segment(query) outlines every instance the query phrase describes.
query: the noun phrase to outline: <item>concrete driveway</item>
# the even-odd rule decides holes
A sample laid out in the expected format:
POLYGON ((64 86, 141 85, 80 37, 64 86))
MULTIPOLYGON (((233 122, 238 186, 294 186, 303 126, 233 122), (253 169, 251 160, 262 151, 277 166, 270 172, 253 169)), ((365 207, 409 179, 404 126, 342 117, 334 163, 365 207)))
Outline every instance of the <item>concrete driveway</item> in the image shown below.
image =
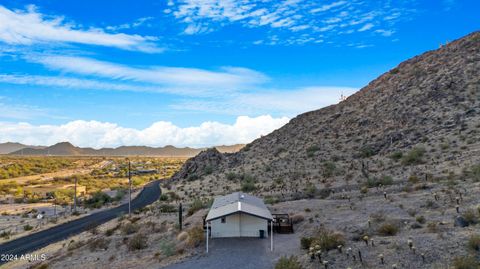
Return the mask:
POLYGON ((265 269, 274 268, 275 262, 282 256, 291 255, 300 252, 300 243, 297 234, 274 234, 274 251, 270 252, 270 238, 261 239, 257 238, 216 238, 209 241, 210 246, 209 253, 193 257, 183 262, 165 267, 168 269, 189 269, 193 268, 212 269, 216 269, 220 268, 225 269, 265 269))

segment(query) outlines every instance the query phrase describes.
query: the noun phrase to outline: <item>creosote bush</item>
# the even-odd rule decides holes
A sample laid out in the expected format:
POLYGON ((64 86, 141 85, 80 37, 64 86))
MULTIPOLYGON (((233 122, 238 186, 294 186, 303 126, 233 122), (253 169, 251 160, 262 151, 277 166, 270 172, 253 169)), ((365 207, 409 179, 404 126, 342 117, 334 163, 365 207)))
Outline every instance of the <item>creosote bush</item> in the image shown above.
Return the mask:
POLYGON ((288 257, 281 257, 275 266, 275 269, 301 269, 303 268, 299 262, 296 256, 292 256, 288 257))
POLYGON ((204 231, 202 227, 200 226, 196 226, 198 227, 193 227, 192 229, 188 230, 188 245, 191 247, 196 247, 200 245, 205 239, 204 231))
POLYGON ((326 251, 330 250, 335 249, 340 245, 344 245, 345 241, 344 237, 341 233, 333 231, 328 230, 322 227, 316 230, 312 237, 308 238, 301 239, 301 244, 306 244, 309 240, 310 242, 309 248, 310 247, 318 245, 322 251, 326 251), (303 239, 303 243, 302 242, 303 239))
POLYGON ((121 230, 124 235, 128 235, 131 234, 136 233, 139 229, 138 225, 137 225, 133 223, 128 223, 121 226, 121 230))
POLYGON ((474 225, 478 223, 478 217, 475 212, 475 211, 471 209, 467 209, 462 215, 462 216, 467 223, 469 224, 467 225, 474 225))
POLYGON ((128 249, 132 251, 137 250, 143 249, 147 247, 147 237, 143 234, 141 233, 139 233, 135 235, 128 240, 128 249))
POLYGON ((391 223, 384 223, 377 229, 377 233, 380 235, 385 236, 393 236, 397 234, 398 232, 398 227, 395 225, 391 223))
POLYGON ((474 251, 480 251, 480 236, 479 234, 475 234, 470 237, 467 244, 469 249, 473 250, 474 251))
POLYGON ((402 157, 402 163, 405 165, 414 165, 423 163, 423 158, 425 154, 426 151, 425 148, 421 147, 416 147, 412 149, 412 150, 402 157))
POLYGON ((205 208, 206 205, 199 199, 195 199, 190 206, 188 210, 187 215, 189 216, 193 215, 193 214, 201 209, 205 208))
POLYGON ((454 258, 452 265, 454 269, 478 269, 480 265, 477 261, 475 257, 471 256, 466 256, 462 257, 458 257, 454 258))
POLYGON ((104 238, 100 237, 94 239, 89 242, 89 248, 91 252, 98 250, 105 250, 107 249, 110 242, 111 241, 104 238))

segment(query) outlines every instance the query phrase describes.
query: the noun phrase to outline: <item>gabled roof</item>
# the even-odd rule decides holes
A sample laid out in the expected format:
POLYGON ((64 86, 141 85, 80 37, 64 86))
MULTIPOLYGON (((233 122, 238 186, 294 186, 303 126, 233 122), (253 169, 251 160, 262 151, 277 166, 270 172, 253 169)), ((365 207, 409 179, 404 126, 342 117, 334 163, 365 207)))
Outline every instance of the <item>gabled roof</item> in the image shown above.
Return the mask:
POLYGON ((211 208, 206 218, 206 221, 210 221, 216 219, 229 215, 236 213, 244 213, 268 220, 272 220, 272 216, 270 212, 264 203, 262 199, 240 192, 236 192, 228 195, 215 198, 211 208))

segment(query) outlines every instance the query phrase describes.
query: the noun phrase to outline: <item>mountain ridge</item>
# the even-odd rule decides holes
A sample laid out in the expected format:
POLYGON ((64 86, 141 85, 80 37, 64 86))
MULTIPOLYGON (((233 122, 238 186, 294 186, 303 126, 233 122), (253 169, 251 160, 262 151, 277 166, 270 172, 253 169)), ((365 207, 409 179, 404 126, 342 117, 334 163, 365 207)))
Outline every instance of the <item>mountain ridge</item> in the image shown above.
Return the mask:
MULTIPOLYGON (((8 143, 0 143, 0 154, 17 155, 50 156, 136 156, 134 155, 143 156, 181 157, 189 157, 194 156, 200 152, 205 150, 208 148, 194 148, 188 147, 180 148, 170 145, 162 147, 134 146, 122 146, 115 148, 104 148, 98 149, 77 147, 69 142, 61 142, 47 147, 39 146, 29 146, 18 143, 6 142, 8 143)), ((215 146, 219 151, 227 153, 235 152, 242 148, 244 144, 234 144, 236 145, 223 146, 215 146)))

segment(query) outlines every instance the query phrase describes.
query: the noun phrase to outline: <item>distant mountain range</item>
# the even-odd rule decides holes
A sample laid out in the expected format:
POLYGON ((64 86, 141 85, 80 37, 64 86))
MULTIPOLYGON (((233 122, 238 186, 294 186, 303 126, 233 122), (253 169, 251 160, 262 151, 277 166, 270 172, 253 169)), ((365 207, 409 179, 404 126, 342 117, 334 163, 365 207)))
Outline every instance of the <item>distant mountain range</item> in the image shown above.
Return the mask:
MULTIPOLYGON (((191 157, 208 148, 191 148, 187 147, 183 148, 179 148, 172 146, 158 147, 136 146, 123 146, 116 148, 104 148, 98 149, 77 147, 68 142, 63 142, 50 146, 33 146, 16 143, 6 142, 8 143, 0 143, 0 154, 17 155, 28 155, 45 156, 49 155, 56 156, 125 156, 133 155, 148 156, 181 157, 191 157)), ((225 146, 217 146, 214 148, 223 153, 231 153, 239 151, 245 145, 241 144, 235 144, 237 145, 225 146)))

